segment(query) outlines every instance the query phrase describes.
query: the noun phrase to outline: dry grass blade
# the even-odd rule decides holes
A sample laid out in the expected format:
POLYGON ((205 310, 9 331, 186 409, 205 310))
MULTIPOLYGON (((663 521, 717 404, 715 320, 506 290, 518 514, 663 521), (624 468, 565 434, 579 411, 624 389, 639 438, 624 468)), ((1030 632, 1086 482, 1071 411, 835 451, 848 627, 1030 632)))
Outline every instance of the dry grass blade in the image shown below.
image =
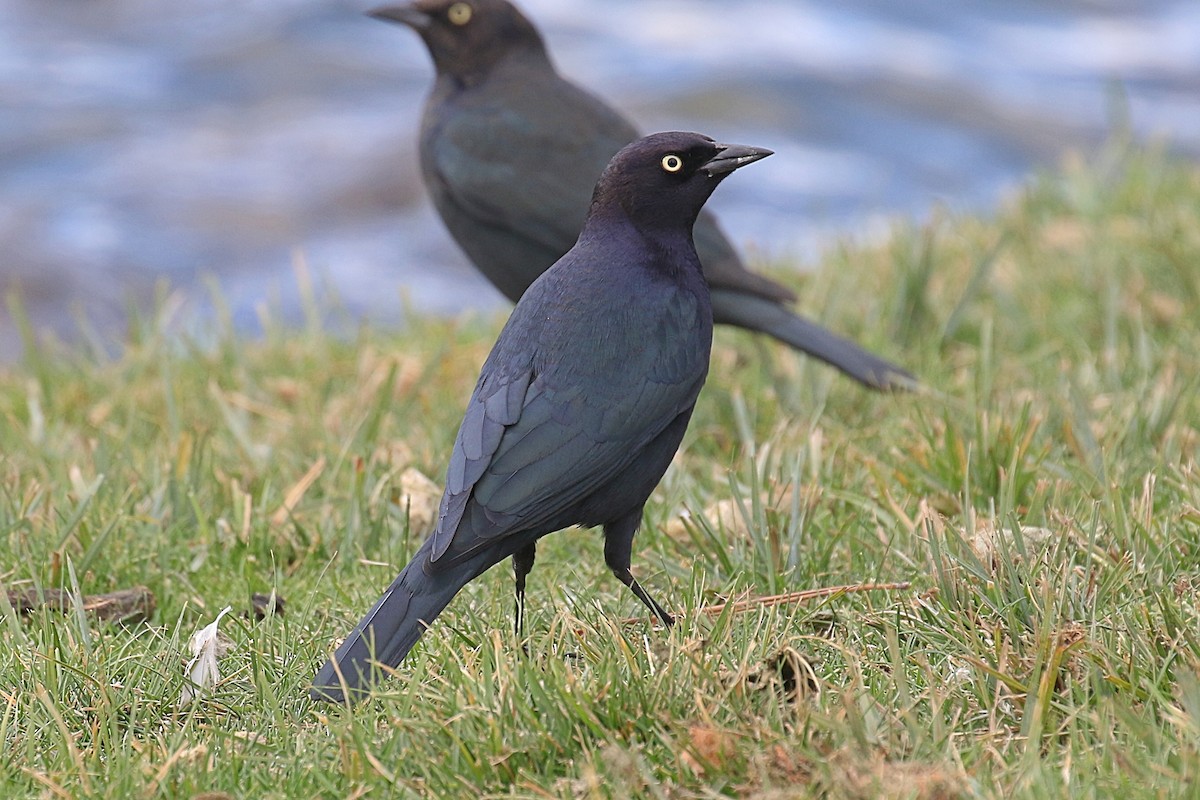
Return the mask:
POLYGON ((294 509, 323 471, 326 465, 326 457, 320 456, 309 469, 287 492, 283 502, 277 510, 271 515, 271 525, 278 527, 289 519, 294 509))

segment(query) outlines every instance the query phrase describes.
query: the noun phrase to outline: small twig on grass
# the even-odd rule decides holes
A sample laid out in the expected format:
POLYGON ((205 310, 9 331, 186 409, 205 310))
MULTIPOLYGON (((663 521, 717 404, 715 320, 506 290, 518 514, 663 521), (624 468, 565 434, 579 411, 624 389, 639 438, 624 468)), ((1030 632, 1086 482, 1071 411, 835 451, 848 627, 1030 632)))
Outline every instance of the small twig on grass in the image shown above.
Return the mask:
MULTIPOLYGON (((125 623, 145 621, 151 617, 156 607, 156 597, 147 587, 139 586, 99 595, 85 595, 81 598, 83 610, 94 614, 101 620, 125 623)), ((71 593, 64 590, 31 588, 19 591, 9 590, 7 594, 8 601, 15 611, 24 615, 43 607, 67 613, 73 608, 71 593)))
MULTIPOLYGON (((898 591, 910 588, 911 583, 906 581, 886 583, 865 583, 825 587, 762 597, 746 597, 742 599, 703 606, 695 610, 696 614, 716 616, 724 612, 727 607, 732 607, 732 613, 740 613, 756 608, 806 602, 815 599, 853 593, 872 591, 898 591)), ((621 620, 621 625, 630 625, 644 622, 646 617, 631 617, 621 620)))
MULTIPOLYGON (((810 600, 844 594, 871 591, 896 591, 910 588, 910 582, 894 582, 890 583, 865 583, 818 588, 762 597, 750 597, 732 602, 732 613, 740 613, 754 608, 806 602, 810 600)), ((731 603, 725 602, 700 607, 697 612, 713 616, 720 615, 731 603)))

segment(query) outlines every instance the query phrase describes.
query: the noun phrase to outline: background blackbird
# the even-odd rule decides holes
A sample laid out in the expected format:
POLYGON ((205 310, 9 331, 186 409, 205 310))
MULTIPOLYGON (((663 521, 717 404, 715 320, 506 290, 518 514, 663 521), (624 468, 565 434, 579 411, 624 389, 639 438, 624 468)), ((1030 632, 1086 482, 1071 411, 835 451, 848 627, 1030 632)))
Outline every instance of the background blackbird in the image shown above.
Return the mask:
MULTIPOLYGON (((425 184, 448 230, 479 270, 508 298, 516 302, 536 278, 574 244, 583 222, 594 180, 616 151, 639 136, 630 122, 598 98, 558 75, 535 26, 507 0, 418 0, 411 4, 377 8, 370 15, 412 27, 426 43, 436 68, 436 79, 424 110, 420 136, 420 158, 425 184)), ((765 333, 833 366, 868 387, 879 389, 909 388, 916 382, 910 373, 787 309, 796 294, 777 282, 748 271, 711 214, 702 214, 695 228, 695 242, 710 287, 715 321, 765 333)))
POLYGON ((735 169, 771 154, 767 149, 718 144, 699 134, 673 132, 651 135, 622 148, 602 174, 576 245, 530 286, 517 305, 484 364, 452 450, 437 526, 409 563, 313 679, 312 698, 337 702, 358 699, 381 674, 377 664, 396 667, 428 626, 467 582, 512 555, 516 581, 518 631, 522 624, 525 582, 539 537, 572 525, 603 526, 605 564, 668 626, 673 618, 640 587, 630 572, 632 543, 645 503, 678 448, 707 373, 713 332, 710 296, 691 235, 696 216, 718 183, 735 169))

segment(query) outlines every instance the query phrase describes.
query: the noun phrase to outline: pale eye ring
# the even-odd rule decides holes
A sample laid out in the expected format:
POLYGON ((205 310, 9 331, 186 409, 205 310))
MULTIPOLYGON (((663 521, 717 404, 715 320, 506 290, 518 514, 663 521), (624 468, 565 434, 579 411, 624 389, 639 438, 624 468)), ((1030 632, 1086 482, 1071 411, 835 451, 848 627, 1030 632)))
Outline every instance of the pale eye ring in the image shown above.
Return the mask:
POLYGON ((447 9, 447 17, 450 22, 456 25, 461 26, 466 24, 470 21, 473 14, 473 10, 470 4, 465 2, 456 2, 447 9))
POLYGON ((661 160, 661 165, 664 170, 670 173, 677 173, 683 168, 683 162, 680 156, 675 154, 668 154, 661 160))

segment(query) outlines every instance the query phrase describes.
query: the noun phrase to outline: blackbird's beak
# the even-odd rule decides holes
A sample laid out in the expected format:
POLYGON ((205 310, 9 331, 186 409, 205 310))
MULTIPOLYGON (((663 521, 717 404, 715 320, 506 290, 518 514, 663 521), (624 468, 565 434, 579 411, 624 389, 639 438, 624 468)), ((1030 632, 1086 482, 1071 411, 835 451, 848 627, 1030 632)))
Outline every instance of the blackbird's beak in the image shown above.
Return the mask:
POLYGON ((412 5, 396 5, 392 6, 384 6, 369 10, 366 14, 371 17, 381 20, 405 25, 417 31, 422 31, 428 28, 432 23, 432 19, 430 15, 412 5))
POLYGON ((716 144, 721 150, 703 165, 699 170, 712 177, 726 175, 741 167, 771 155, 773 151, 765 148, 731 144, 716 144))

